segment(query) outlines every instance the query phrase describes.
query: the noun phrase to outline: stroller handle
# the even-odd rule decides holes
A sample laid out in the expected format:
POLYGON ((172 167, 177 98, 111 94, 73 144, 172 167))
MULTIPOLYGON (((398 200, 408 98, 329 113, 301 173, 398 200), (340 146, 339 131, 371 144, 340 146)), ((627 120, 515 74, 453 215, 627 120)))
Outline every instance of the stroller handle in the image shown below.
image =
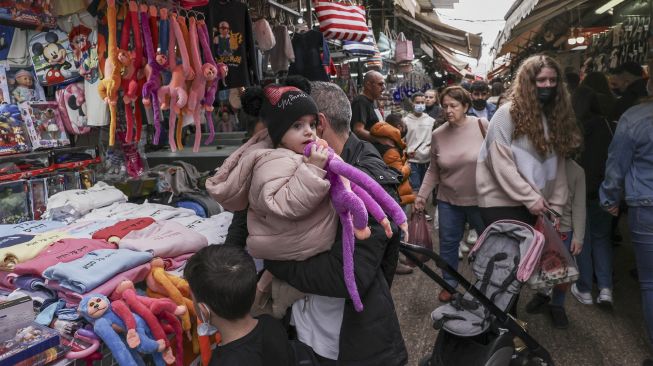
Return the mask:
POLYGON ((539 357, 549 366, 554 366, 554 363, 548 351, 543 347, 515 321, 515 319, 499 308, 478 289, 469 282, 466 278, 444 261, 442 257, 433 251, 426 248, 401 241, 399 248, 402 253, 409 259, 415 263, 423 272, 446 290, 453 294, 458 292, 454 287, 450 285, 434 271, 419 260, 416 255, 423 255, 433 260, 437 267, 453 276, 460 285, 465 288, 467 292, 475 298, 487 309, 495 316, 499 324, 515 336, 519 337, 533 354, 539 357))

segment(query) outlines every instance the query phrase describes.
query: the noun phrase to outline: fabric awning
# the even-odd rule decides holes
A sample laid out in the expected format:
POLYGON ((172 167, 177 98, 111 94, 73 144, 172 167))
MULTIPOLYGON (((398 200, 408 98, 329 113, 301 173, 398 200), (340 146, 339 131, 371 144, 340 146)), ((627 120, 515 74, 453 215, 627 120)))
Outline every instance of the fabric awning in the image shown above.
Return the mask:
POLYGON ((444 24, 434 15, 426 15, 417 13, 414 18, 405 11, 398 9, 394 12, 399 18, 403 20, 412 28, 418 31, 424 35, 431 41, 435 42, 444 47, 448 48, 477 59, 481 57, 481 48, 482 38, 480 35, 472 34, 451 26, 444 24))
POLYGON ((456 69, 460 72, 464 70, 469 66, 468 62, 459 59, 455 54, 445 47, 441 46, 436 43, 432 43, 433 48, 445 61, 456 69))
POLYGON ((503 30, 499 34, 496 39, 493 47, 496 53, 495 58, 509 52, 518 53, 519 49, 527 45, 528 41, 536 34, 540 31, 544 23, 551 19, 575 8, 590 0, 519 0, 510 8, 505 17, 506 23, 503 30))

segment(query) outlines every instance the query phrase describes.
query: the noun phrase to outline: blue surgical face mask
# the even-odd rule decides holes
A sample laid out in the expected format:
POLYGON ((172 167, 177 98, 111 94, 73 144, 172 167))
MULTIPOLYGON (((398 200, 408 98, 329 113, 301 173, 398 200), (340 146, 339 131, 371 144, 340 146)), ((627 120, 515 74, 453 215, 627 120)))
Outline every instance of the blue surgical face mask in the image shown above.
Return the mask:
POLYGON ((426 108, 425 104, 415 104, 414 107, 414 111, 417 113, 422 113, 424 112, 426 108))

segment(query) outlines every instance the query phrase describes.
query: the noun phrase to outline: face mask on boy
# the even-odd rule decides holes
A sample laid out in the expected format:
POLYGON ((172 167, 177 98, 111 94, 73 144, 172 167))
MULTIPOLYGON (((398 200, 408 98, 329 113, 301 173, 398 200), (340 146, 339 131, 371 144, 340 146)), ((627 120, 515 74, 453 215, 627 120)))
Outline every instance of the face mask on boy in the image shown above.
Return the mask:
POLYGON ((414 111, 417 113, 422 113, 424 112, 426 107, 425 104, 415 104, 414 107, 414 111))

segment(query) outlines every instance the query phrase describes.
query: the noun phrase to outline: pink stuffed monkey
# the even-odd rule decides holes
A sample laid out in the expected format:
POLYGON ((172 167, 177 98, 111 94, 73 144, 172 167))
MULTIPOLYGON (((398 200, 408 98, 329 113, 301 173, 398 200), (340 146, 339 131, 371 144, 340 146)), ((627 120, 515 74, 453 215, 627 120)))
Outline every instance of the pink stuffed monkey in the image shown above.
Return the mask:
POLYGON ((169 53, 168 61, 172 72, 171 80, 169 84, 160 88, 158 92, 158 96, 162 111, 170 108, 169 125, 169 140, 171 151, 174 152, 178 149, 175 143, 176 120, 177 116, 186 105, 188 100, 188 96, 186 90, 186 80, 190 80, 194 78, 194 72, 191 68, 186 45, 177 20, 177 15, 174 13, 169 16, 172 18, 170 22, 169 53), (182 60, 181 66, 176 64, 175 46, 177 42, 182 60))

